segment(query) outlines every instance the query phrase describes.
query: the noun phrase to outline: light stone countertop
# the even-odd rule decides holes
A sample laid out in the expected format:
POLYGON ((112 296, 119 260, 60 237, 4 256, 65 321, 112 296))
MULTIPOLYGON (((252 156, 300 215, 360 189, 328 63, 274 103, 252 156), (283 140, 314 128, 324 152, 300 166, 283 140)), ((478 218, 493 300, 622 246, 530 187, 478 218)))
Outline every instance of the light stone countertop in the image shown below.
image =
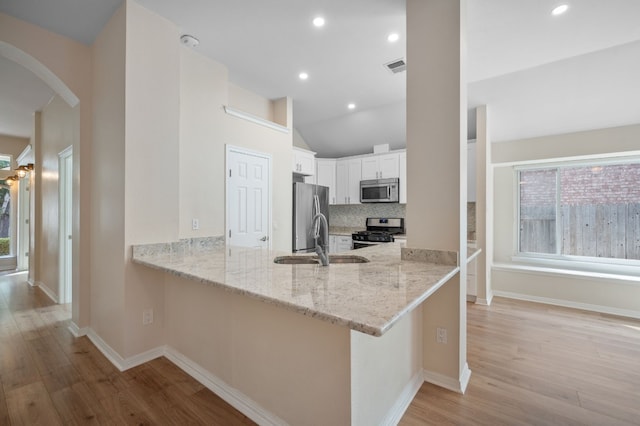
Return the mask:
POLYGON ((332 264, 327 267, 306 264, 298 265, 276 264, 272 260, 277 256, 291 254, 272 250, 208 245, 198 247, 194 245, 164 244, 134 247, 133 262, 141 264, 192 280, 258 299, 262 301, 312 317, 374 336, 381 336, 401 318, 419 305, 460 270, 457 266, 405 260, 401 260, 402 242, 383 244, 344 253, 365 256, 371 263, 355 264, 332 264))

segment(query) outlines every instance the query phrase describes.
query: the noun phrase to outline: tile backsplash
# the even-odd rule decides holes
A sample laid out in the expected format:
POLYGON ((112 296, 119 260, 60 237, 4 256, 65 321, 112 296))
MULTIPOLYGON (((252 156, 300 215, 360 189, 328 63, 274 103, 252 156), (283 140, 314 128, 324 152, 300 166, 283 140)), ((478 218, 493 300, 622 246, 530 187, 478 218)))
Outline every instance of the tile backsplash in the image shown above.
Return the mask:
MULTIPOLYGON (((330 225, 337 227, 346 227, 365 228, 366 217, 400 217, 404 218, 406 214, 406 204, 388 203, 367 203, 369 204, 347 205, 331 205, 329 211, 330 225)), ((475 202, 471 202, 467 204, 468 228, 468 233, 471 239, 475 239, 476 220, 475 216, 476 210, 475 202)), ((405 224, 409 228, 409 224, 405 224)))
POLYGON ((330 225, 338 227, 348 227, 365 228, 366 217, 405 217, 406 205, 397 203, 367 203, 369 204, 345 205, 331 205, 329 209, 330 219, 330 225))

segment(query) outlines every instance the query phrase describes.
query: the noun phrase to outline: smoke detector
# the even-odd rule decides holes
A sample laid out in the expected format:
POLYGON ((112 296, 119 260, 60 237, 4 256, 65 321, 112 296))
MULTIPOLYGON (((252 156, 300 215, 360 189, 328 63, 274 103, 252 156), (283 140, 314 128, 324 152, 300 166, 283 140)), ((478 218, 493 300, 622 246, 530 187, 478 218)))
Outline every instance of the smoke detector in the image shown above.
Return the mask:
POLYGON ((180 39, 181 43, 189 47, 193 48, 199 45, 199 40, 196 38, 190 35, 185 34, 180 37, 180 39))
POLYGON ((389 70, 391 73, 396 74, 402 72, 406 70, 406 63, 403 57, 383 64, 385 68, 389 70))

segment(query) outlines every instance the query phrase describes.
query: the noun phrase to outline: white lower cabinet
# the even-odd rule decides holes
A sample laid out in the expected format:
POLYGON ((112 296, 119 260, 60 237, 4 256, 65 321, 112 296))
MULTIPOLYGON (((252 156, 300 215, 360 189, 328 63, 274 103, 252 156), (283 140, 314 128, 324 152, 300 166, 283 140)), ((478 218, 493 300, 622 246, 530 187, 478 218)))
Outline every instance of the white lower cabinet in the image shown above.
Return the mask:
POLYGON ((338 235, 330 235, 330 253, 337 253, 351 250, 352 240, 352 236, 338 235))

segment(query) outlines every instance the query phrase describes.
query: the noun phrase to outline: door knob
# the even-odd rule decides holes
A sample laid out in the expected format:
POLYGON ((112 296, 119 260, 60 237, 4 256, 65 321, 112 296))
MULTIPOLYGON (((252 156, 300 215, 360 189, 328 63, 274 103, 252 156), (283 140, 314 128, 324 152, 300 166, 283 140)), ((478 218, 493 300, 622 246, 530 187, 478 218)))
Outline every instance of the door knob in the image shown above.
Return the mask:
POLYGON ((259 240, 264 242, 268 240, 268 237, 266 236, 264 236, 259 240))

